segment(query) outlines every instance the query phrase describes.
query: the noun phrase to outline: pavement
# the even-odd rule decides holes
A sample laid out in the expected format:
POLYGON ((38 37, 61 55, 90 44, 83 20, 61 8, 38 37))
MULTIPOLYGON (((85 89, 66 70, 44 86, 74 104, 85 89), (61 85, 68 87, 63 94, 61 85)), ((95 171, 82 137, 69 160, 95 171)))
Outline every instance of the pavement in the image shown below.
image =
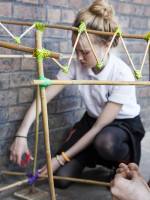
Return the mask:
MULTIPOLYGON (((111 200, 111 197, 110 190, 104 186, 97 185, 84 183, 73 183, 69 188, 65 189, 61 189, 55 188, 56 200, 107 200, 111 200)), ((150 177, 150 145, 149 147, 150 141, 150 132, 147 132, 142 142, 142 152, 140 166, 140 170, 143 176, 147 182, 150 177)), ((99 166, 98 167, 94 169, 86 168, 84 172, 83 173, 82 178, 91 180, 102 181, 106 181, 111 171, 106 168, 99 166)), ((20 186, 14 187, 10 189, 4 191, 0 193, 0 200, 15 200, 18 198, 14 197, 14 193, 19 191, 27 187, 29 187, 28 183, 27 183, 20 186)), ((41 199, 44 200, 50 200, 49 189, 49 185, 47 180, 42 180, 44 181, 37 182, 35 186, 40 189, 48 192, 48 196, 44 198, 41 199)), ((0 186, 3 186, 11 184, 12 179, 7 176, 7 179, 5 184, 1 183, 0 186)), ((40 198, 36 197, 35 199, 37 200, 40 198)), ((18 181, 17 179, 16 177, 16 181, 18 181)))

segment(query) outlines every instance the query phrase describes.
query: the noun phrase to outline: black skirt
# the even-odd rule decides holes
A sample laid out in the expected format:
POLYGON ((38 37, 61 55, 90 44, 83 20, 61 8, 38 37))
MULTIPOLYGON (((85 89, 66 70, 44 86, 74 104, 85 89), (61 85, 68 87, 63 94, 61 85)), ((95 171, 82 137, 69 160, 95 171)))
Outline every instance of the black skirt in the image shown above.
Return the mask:
MULTIPOLYGON (((115 126, 120 128, 126 131, 126 132, 129 136, 130 140, 129 144, 130 154, 131 159, 130 157, 131 162, 135 162, 135 163, 139 164, 140 159, 141 155, 141 141, 145 134, 145 131, 141 122, 140 116, 139 115, 134 118, 122 119, 116 119, 111 123, 106 126, 115 126)), ((57 154, 61 154, 61 152, 65 152, 66 151, 76 143, 85 133, 91 129, 97 119, 89 116, 86 112, 80 121, 75 124, 73 128, 68 137, 62 146, 58 151, 57 154)), ((117 163, 108 161, 103 159, 98 156, 92 145, 91 145, 75 156, 76 157, 73 158, 78 160, 78 162, 82 163, 89 167, 95 167, 97 163, 108 167, 114 166, 112 165, 116 166, 117 163)))

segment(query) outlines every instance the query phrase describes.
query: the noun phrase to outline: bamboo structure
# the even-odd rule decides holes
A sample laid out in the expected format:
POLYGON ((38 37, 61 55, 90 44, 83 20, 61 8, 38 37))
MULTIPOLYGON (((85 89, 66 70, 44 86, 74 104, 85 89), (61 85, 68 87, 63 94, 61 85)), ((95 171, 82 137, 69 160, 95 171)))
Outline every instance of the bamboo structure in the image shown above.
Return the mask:
MULTIPOLYGON (((34 177, 36 169, 37 152, 38 140, 39 118, 39 100, 41 95, 41 101, 42 113, 44 133, 46 158, 48 169, 48 175, 43 175, 39 174, 38 176, 44 178, 48 178, 51 198, 51 200, 56 200, 54 186, 54 179, 64 180, 82 183, 98 184, 104 186, 110 186, 110 183, 108 183, 97 181, 81 179, 74 178, 64 177, 53 176, 52 170, 51 159, 50 141, 49 134, 47 104, 45 91, 45 87, 39 90, 42 83, 40 80, 32 80, 30 85, 37 85, 36 113, 36 123, 35 146, 34 155, 33 174, 34 177)), ((150 85, 150 81, 113 81, 81 80, 51 80, 52 85, 150 85)), ((86 35, 92 50, 97 61, 99 61, 94 51, 94 49, 87 33, 96 34, 101 35, 112 36, 111 42, 104 56, 103 60, 105 59, 108 53, 113 42, 115 37, 119 36, 113 33, 86 29, 86 35)), ((0 41, 0 47, 2 47, 33 54, 34 50, 33 48, 27 47, 6 42, 0 41)), ((53 52, 49 53, 52 60, 62 68, 62 66, 56 59, 65 59, 69 58, 69 65, 72 58, 74 58, 73 54, 79 38, 79 35, 72 51, 71 56, 65 56, 59 53, 53 52)), ((122 38, 144 39, 144 36, 138 35, 123 35, 123 33, 120 37, 124 48, 127 54, 133 68, 135 71, 135 68, 127 49, 124 42, 122 38)), ((45 24, 45 27, 62 29, 67 30, 78 31, 78 27, 73 27, 63 26, 57 25, 45 24)), ((42 38, 41 33, 38 29, 35 36, 36 40, 36 48, 40 50, 42 49, 42 38)), ((32 55, 0 55, 0 58, 36 58, 32 55)), ((28 179, 26 179, 2 188, 0 188, 0 191, 2 191, 22 184, 28 182, 28 179)), ((2 20, 1 23, 20 25, 32 26, 33 28, 33 23, 6 21, 2 20)), ((37 62, 38 77, 44 75, 43 65, 43 61, 41 60, 37 62)), ((11 172, 3 171, 2 174, 13 175, 26 176, 26 173, 11 172)), ((149 40, 144 56, 141 67, 142 70, 144 63, 150 42, 149 40)), ((150 70, 150 48, 149 50, 149 72, 150 70)), ((32 191, 34 188, 34 183, 32 186, 32 191)), ((26 32, 21 35, 23 36, 26 32)), ((150 76, 149 79, 150 80, 150 76)))
MULTIPOLYGON (((54 28, 67 30, 78 31, 78 28, 76 27, 72 27, 59 25, 45 24, 45 27, 54 28)), ((20 25, 31 26, 34 24, 32 23, 25 22, 9 21, 1 20, 0 22, 3 23, 7 24, 20 25)), ((113 36, 114 34, 115 33, 105 32, 101 31, 93 30, 86 29, 88 33, 102 35, 113 36)), ((144 36, 140 35, 123 34, 122 34, 122 37, 125 38, 143 39, 144 39, 144 36)))
MULTIPOLYGON (((6 42, 0 41, 0 47, 11 49, 19 51, 33 54, 34 50, 34 48, 27 47, 19 45, 13 44, 6 42)), ((62 54, 54 52, 51 52, 50 55, 50 57, 57 58, 57 59, 61 59, 62 58, 62 54)))
MULTIPOLYGON (((57 176, 53 176, 54 178, 54 180, 62 180, 74 182, 80 183, 93 184, 104 186, 110 186, 110 183, 106 182, 97 181, 93 180, 83 179, 75 178, 65 177, 57 176)), ((26 173, 12 172, 6 171, 2 171, 2 174, 10 175, 21 176, 26 176, 26 173)), ((39 174, 39 178, 48 178, 48 175, 43 175, 39 174)))
MULTIPOLYGON (((51 80, 52 85, 150 85, 150 82, 148 81, 105 81, 89 80, 51 80)), ((31 85, 40 85, 42 84, 40 80, 32 80, 31 83, 31 85)))
MULTIPOLYGON (((50 143, 49 132, 48 119, 47 106, 47 102, 46 97, 45 88, 44 88, 40 90, 41 96, 41 102, 42 112, 43 124, 44 132, 45 146, 46 158, 47 162, 48 176, 50 191, 51 200, 55 200, 56 199, 55 194, 54 188, 53 175, 51 163, 51 156, 50 143)), ((40 31, 38 30, 36 31, 35 40, 36 44, 36 48, 40 50, 42 49, 42 36, 40 31)), ((38 70, 38 75, 40 76, 44 75, 43 66, 43 62, 44 61, 40 60, 37 62, 38 70)))

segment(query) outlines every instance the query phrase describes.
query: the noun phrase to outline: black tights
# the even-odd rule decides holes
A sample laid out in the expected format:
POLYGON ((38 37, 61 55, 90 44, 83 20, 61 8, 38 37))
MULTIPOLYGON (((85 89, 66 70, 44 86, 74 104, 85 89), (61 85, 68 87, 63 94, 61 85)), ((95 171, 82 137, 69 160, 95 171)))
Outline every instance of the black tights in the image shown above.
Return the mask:
MULTIPOLYGON (((118 162, 124 159, 128 156, 129 152, 129 136, 125 131, 118 127, 114 126, 109 126, 104 128, 98 133, 93 141, 92 145, 94 148, 99 157, 107 161, 114 161, 118 162)), ((86 163, 82 162, 83 163, 77 162, 79 161, 74 158, 72 158, 70 162, 59 168, 55 173, 55 175, 59 176, 70 177, 79 178, 83 170, 86 165, 86 163)), ((64 188, 68 187, 71 183, 70 181, 56 180, 55 182, 55 186, 60 188, 64 188)), ((85 160, 91 158, 88 158, 87 152, 85 155, 85 160)), ((80 156, 81 153, 77 154, 80 156)))

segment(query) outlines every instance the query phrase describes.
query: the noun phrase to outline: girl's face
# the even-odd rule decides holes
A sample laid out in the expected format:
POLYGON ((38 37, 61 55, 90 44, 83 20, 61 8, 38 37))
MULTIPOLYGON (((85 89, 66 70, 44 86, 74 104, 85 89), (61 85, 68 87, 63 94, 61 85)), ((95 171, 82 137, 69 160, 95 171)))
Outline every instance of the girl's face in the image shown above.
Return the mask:
MULTIPOLYGON (((85 35, 86 34, 82 34, 80 37, 79 41, 78 42, 75 50, 76 50, 77 59, 79 60, 82 66, 88 69, 95 67, 97 63, 97 61, 92 50, 88 41, 85 35)), ((106 51, 103 49, 103 45, 101 48, 100 44, 92 44, 92 45, 97 56, 99 61, 102 59, 103 53, 104 52, 106 51)), ((76 41, 77 36, 78 35, 74 34, 72 36, 72 45, 73 47, 76 41)))

